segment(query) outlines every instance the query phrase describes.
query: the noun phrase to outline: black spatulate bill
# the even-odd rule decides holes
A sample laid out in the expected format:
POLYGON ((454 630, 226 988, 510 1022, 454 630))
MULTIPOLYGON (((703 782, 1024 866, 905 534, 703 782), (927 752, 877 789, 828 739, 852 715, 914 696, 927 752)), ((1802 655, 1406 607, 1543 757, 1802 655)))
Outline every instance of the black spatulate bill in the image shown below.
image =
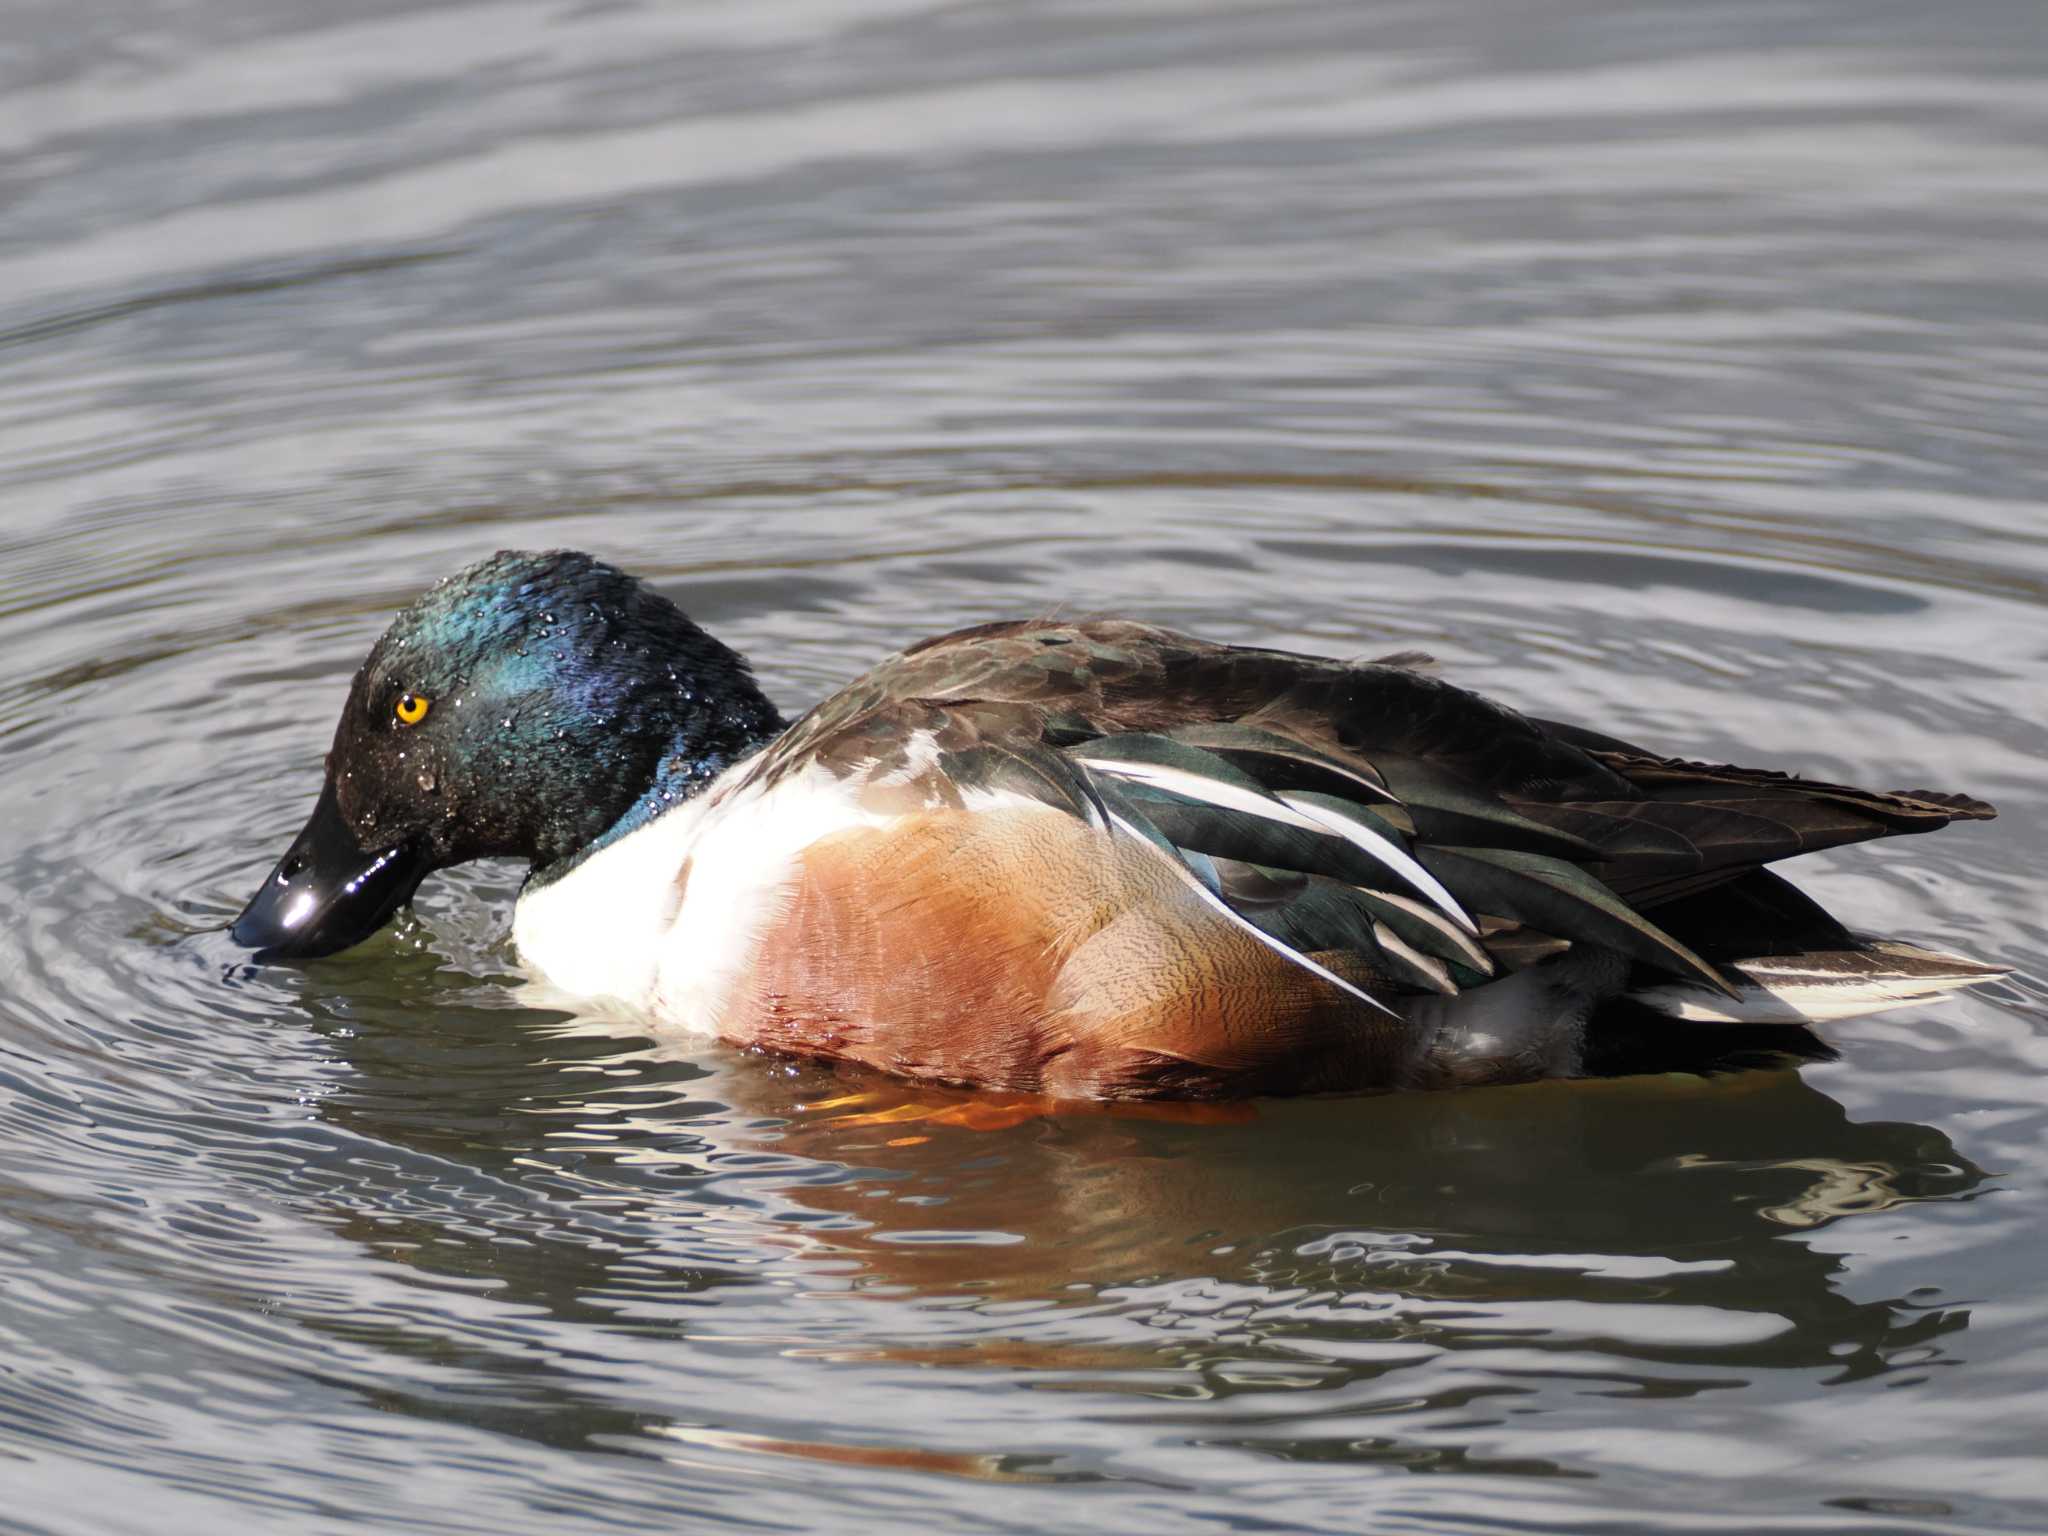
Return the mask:
POLYGON ((309 820, 282 859, 231 926, 233 941, 255 951, 258 960, 314 958, 349 948, 374 934, 408 901, 431 868, 426 852, 406 842, 381 850, 362 850, 341 814, 331 781, 324 789, 309 820))

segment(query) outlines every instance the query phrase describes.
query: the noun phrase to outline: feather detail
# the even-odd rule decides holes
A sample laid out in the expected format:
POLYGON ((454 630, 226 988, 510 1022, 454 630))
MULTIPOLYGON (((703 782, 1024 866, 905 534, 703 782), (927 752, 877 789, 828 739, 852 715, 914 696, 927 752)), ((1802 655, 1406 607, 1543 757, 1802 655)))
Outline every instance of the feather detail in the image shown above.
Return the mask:
POLYGON ((1732 995, 1730 985, 1703 959, 1633 909, 1586 872, 1565 862, 1537 855, 1483 848, 1424 848, 1423 861, 1469 904, 1483 911, 1504 915, 1558 936, 1601 944, 1656 968, 1701 981, 1718 993, 1732 995))
POLYGON ((1209 722, 1172 729, 1169 737, 1208 750, 1232 763, 1269 790, 1293 789, 1317 791, 1397 808, 1401 804, 1374 767, 1358 758, 1347 761, 1288 736, 1233 722, 1209 722))
POLYGON ((1924 1002, 1957 989, 2010 974, 2006 969, 1896 941, 1880 941, 1859 949, 1813 951, 1801 954, 1750 958, 1726 963, 1723 968, 1737 984, 1730 996, 1721 996, 1681 981, 1631 992, 1630 999, 1678 1019, 1699 1022, 1794 1025, 1826 1022, 1924 1002))
POLYGON ((1199 850, 1193 850, 1200 863, 1190 862, 1190 851, 1164 832, 1145 808, 1113 780, 1094 780, 1091 775, 1091 790, 1105 808, 1106 824, 1116 826, 1147 844, 1175 865, 1215 900, 1223 901, 1220 877, 1214 862, 1199 850))
POLYGON ((1442 995, 1456 996, 1460 991, 1443 963, 1406 944, 1388 925, 1376 922, 1373 926, 1374 935, 1384 954, 1399 960, 1410 972, 1428 980, 1428 989, 1442 995))
MULTIPOLYGON (((1123 782, 1122 792, 1169 843, 1180 849, 1197 849, 1223 858, 1327 878, 1352 886, 1379 887, 1396 880, 1408 884, 1376 848, 1363 847, 1307 814, 1279 802, 1245 801, 1240 807, 1219 805, 1144 782, 1123 782)), ((1388 836, 1395 863, 1414 861, 1388 836)), ((1104 788, 1118 781, 1106 774, 1101 781, 1104 788)))
POLYGON ((1484 940, 1485 948, 1501 969, 1510 972, 1518 972, 1572 950, 1572 941, 1512 923, 1506 923, 1498 929, 1488 934, 1484 940))
POLYGON ((1417 649, 1410 649, 1375 657, 1364 658, 1364 664, 1422 673, 1432 673, 1439 669, 1440 664, 1433 654, 1417 649))
POLYGON ((1107 811, 1087 777, 1060 753, 1032 743, 1020 744, 983 742, 955 751, 939 753, 936 768, 955 788, 969 794, 980 791, 1033 799, 1070 813, 1090 826, 1106 826, 1107 811))
POLYGON ((1495 796, 1466 785, 1421 760, 1395 754, 1375 755, 1375 764, 1416 823, 1417 835, 1430 842, 1454 845, 1502 847, 1582 861, 1604 857, 1602 847, 1571 830, 1536 821, 1495 796))
POLYGON ((1229 921, 1287 960, 1341 990, 1380 1013, 1399 1018, 1392 1009, 1370 994, 1236 912, 1217 892, 1210 889, 1175 852, 1160 847, 1158 842, 1118 811, 1111 810, 1110 824, 1123 830, 1168 861, 1190 889, 1229 921))
POLYGON ((1074 758, 1092 770, 1194 801, 1312 831, 1325 830, 1316 820, 1300 812, 1290 813, 1286 805, 1254 783, 1246 786, 1173 767, 1124 759, 1076 753, 1074 758))
POLYGON ((1277 797, 1282 804, 1298 812, 1377 859, 1432 902, 1465 931, 1476 936, 1478 927, 1446 887, 1408 852, 1368 824, 1364 817, 1328 797, 1298 792, 1284 792, 1277 797))
POLYGON ((1360 957, 1391 985, 1405 992, 1444 993, 1458 990, 1446 964, 1401 941, 1399 933, 1379 918, 1384 908, 1375 893, 1320 876, 1291 876, 1276 871, 1283 879, 1268 881, 1263 900, 1245 901, 1242 878, 1226 881, 1224 895, 1234 909, 1268 933, 1305 953, 1344 951, 1360 957))
POLYGON ((1460 967, 1472 973, 1475 980, 1483 980, 1496 974, 1496 966, 1484 943, 1445 918, 1436 908, 1414 899, 1386 891, 1354 888, 1357 897, 1383 922, 1407 942, 1455 967, 1460 967))
MULTIPOLYGON (((1136 734, 1100 739, 1071 750, 1069 756, 1091 770, 1190 801, 1344 840, 1439 906, 1455 922, 1476 935, 1476 926, 1448 890, 1398 842, 1372 825, 1369 813, 1334 797, 1299 791, 1272 792, 1217 754, 1189 743, 1161 736, 1136 734)), ((1235 848, 1210 848, 1206 850, 1237 856, 1235 848)), ((1201 846, 1176 838, 1183 846, 1201 846)))

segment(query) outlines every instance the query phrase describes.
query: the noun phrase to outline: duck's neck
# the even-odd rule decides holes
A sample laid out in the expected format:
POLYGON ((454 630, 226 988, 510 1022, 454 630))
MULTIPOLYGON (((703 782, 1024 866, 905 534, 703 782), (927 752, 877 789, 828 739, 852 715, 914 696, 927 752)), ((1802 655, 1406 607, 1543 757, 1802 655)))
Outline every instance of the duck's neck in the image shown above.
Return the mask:
POLYGON ((701 795, 724 773, 771 742, 787 728, 783 718, 747 678, 745 690, 728 689, 719 701, 678 720, 666 748, 655 758, 647 788, 595 837, 552 859, 535 859, 527 884, 531 890, 553 883, 596 853, 701 795))

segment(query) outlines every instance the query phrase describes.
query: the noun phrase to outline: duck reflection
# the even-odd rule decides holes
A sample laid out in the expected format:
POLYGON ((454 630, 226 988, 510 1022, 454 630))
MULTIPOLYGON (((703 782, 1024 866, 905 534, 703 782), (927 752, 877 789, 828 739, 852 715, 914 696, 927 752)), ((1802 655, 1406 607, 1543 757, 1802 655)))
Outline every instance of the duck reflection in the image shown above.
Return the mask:
POLYGON ((1522 1332, 1527 1348, 1581 1348, 1593 1337, 1611 1355, 1763 1367, 1826 1366, 1842 1378, 1882 1371, 1890 1358, 1964 1322, 1908 1299, 1856 1303, 1835 1286, 1843 1261, 1798 1239, 1836 1219, 1968 1191, 1983 1179, 1938 1133, 1919 1125, 1858 1123, 1794 1072, 1782 1070, 1711 1079, 1683 1076, 1546 1084, 1443 1100, 1420 1096, 1265 1104, 1241 1118, 1063 1114, 982 1130, 1001 1108, 968 1100, 942 1105, 888 1084, 794 1106, 762 1102, 766 1078, 733 1072, 720 1085, 763 1117, 782 1114, 781 1149, 849 1169, 846 1181, 805 1191, 806 1203, 860 1219, 861 1229, 834 1235, 837 1250, 858 1256, 866 1283, 921 1295, 975 1295, 1008 1302, 1145 1288, 1198 1319, 1222 1301, 1311 1357, 1319 1329, 1353 1343, 1365 1334, 1462 1347, 1522 1332))
POLYGON ((1372 1338, 1471 1348, 1517 1334, 1526 1349, 1596 1349, 1618 1361, 1825 1368, 1837 1379, 1877 1373, 1968 1320, 1909 1296, 1857 1302, 1838 1288, 1843 1259, 1805 1240, 1828 1223, 1913 1201, 1962 1197, 1984 1180, 1939 1132, 1914 1123, 1858 1122, 1792 1069, 1642 1076, 1430 1095, 1116 1111, 964 1096, 724 1050, 663 1050, 599 1020, 569 1021, 452 1002, 424 1032, 411 1010, 360 1009, 332 1034, 350 1069, 320 1113, 430 1170, 338 1196, 337 1226, 383 1255, 437 1275, 488 1276, 498 1296, 567 1319, 670 1335, 691 1328, 721 1289, 794 1275, 797 1295, 841 1292, 982 1310, 982 1326, 942 1330, 949 1343, 864 1337, 845 1351, 1062 1369, 1095 1359, 1170 1365, 1228 1333, 1234 1352, 1351 1359, 1372 1338), (1086 1311, 1093 1323, 1054 1332, 1005 1326, 1022 1303, 1086 1311))

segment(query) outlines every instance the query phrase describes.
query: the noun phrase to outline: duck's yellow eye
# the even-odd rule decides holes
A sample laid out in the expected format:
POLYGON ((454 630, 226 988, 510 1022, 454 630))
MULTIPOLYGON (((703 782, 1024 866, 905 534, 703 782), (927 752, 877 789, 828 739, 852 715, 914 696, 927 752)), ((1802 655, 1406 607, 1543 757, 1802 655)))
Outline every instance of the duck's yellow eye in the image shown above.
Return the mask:
POLYGON ((398 723, 405 726, 415 726, 425 719, 431 706, 431 700, 424 696, 408 692, 397 701, 394 712, 398 723))

